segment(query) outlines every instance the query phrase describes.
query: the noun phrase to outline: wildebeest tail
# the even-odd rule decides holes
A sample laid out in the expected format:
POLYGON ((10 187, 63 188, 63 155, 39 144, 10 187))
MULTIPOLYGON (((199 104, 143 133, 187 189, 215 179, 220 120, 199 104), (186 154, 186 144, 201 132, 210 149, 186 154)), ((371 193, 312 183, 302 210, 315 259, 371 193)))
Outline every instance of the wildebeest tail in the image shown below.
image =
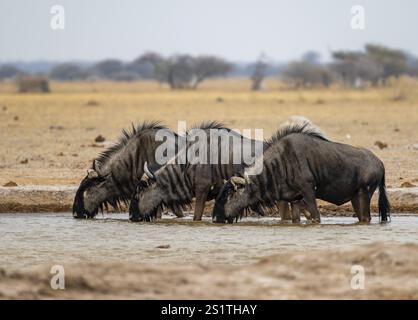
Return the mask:
POLYGON ((387 221, 389 216, 390 216, 390 204, 387 196, 385 180, 385 174, 383 174, 383 176, 379 186, 379 193, 378 204, 379 214, 382 222, 383 221, 387 221))

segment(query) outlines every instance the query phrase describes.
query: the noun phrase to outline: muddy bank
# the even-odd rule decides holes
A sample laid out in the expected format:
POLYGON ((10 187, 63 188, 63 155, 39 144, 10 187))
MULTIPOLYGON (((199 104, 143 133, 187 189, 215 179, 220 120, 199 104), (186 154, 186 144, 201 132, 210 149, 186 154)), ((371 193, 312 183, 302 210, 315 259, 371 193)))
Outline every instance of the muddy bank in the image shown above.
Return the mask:
MULTIPOLYGON (((41 185, 29 186, 4 187, 0 187, 0 213, 11 212, 71 212, 74 197, 77 187, 75 186, 39 186, 41 185)), ((412 188, 389 188, 388 193, 392 206, 392 212, 401 212, 418 213, 418 187, 412 188)), ((351 215, 353 209, 349 204, 338 207, 319 201, 319 207, 324 215, 351 215)), ((372 210, 377 213, 377 192, 372 201, 372 210)), ((205 214, 211 215, 213 203, 209 203, 205 209, 205 214)))
POLYGON ((242 266, 191 264, 151 264, 99 263, 81 264, 66 266, 65 289, 55 291, 50 288, 50 266, 29 269, 25 271, 15 271, 0 269, 0 298, 5 299, 27 298, 32 299, 89 299, 93 298, 180 299, 348 299, 418 299, 418 265, 417 244, 390 245, 378 243, 366 246, 360 246, 343 249, 301 251, 282 254, 265 258, 256 263, 242 266), (352 277, 351 270, 352 265, 362 265, 365 271, 365 290, 353 290, 350 285, 352 277))

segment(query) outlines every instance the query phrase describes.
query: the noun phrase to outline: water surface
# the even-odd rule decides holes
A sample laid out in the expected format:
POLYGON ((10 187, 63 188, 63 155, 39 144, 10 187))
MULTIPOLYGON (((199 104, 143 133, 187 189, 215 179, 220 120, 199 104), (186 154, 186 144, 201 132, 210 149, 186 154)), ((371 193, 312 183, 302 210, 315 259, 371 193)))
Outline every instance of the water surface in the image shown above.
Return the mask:
POLYGON ((391 223, 379 224, 376 217, 370 225, 359 225, 356 218, 338 217, 323 218, 320 225, 307 224, 295 225, 279 222, 278 218, 246 218, 234 225, 219 225, 206 221, 199 223, 193 222, 188 219, 175 219, 167 218, 155 223, 130 223, 125 214, 106 214, 93 220, 83 220, 73 219, 71 214, 0 214, 0 267, 26 267, 36 265, 111 261, 139 263, 183 263, 187 262, 237 264, 255 261, 261 257, 279 253, 289 250, 306 250, 335 247, 383 241, 393 243, 414 242, 418 243, 418 216, 394 216, 391 223), (157 246, 168 246, 169 248, 162 249, 157 246))

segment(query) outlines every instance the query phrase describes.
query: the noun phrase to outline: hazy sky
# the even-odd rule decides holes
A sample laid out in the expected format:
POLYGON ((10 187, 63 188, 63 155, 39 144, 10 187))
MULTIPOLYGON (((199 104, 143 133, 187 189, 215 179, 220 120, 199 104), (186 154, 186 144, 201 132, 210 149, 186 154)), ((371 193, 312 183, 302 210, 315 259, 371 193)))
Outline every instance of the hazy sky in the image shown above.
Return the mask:
POLYGON ((212 53, 234 60, 243 61, 254 60, 262 51, 278 62, 295 59, 308 50, 312 49, 327 57, 332 49, 360 49, 367 41, 402 48, 418 55, 418 0, 352 0, 211 0, 5 0, 0 0, 0 61, 57 60, 94 60, 111 57, 130 61, 144 51, 151 50, 166 54, 185 52, 193 54, 212 53), (366 14, 366 30, 354 30, 350 29, 351 7, 358 4, 364 6, 366 14), (55 3, 65 8, 65 29, 57 31, 50 28, 51 15, 50 10, 55 3))

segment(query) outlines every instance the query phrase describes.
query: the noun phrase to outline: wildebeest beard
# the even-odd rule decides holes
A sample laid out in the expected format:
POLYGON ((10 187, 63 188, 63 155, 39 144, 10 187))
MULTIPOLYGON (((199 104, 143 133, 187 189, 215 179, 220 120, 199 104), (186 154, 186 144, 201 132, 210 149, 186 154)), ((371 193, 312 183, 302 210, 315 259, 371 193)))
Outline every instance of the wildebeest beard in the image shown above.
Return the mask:
POLYGON ((104 200, 97 204, 94 210, 90 212, 85 208, 84 197, 84 193, 90 188, 102 182, 106 181, 106 177, 101 177, 93 178, 85 177, 82 181, 76 193, 73 205, 73 216, 76 218, 94 218, 98 213, 100 209, 103 215, 104 208, 107 212, 110 206, 116 210, 120 210, 122 202, 127 206, 130 197, 123 195, 116 195, 117 193, 113 192, 113 195, 108 197, 104 200))
MULTIPOLYGON (((263 216, 266 208, 262 205, 261 201, 256 201, 252 203, 246 203, 236 207, 233 213, 226 216, 225 211, 225 205, 227 204, 229 196, 233 193, 237 192, 236 187, 230 180, 224 184, 223 188, 216 199, 214 207, 212 216, 213 222, 218 223, 224 223, 226 222, 231 223, 236 222, 244 216, 245 213, 246 217, 251 211, 255 212, 263 216)), ((252 186, 245 186, 245 188, 248 188, 247 192, 253 193, 252 186)))

